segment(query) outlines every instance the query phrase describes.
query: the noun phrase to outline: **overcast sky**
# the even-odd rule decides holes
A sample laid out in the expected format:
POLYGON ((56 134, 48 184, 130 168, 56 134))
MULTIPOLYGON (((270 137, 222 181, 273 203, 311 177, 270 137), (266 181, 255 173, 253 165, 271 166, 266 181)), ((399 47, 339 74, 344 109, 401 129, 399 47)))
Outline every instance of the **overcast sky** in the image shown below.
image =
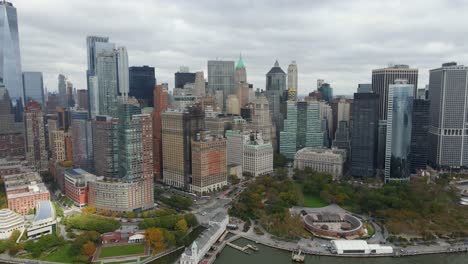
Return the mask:
POLYGON ((423 87, 428 81, 428 70, 440 66, 443 62, 455 60, 460 64, 468 63, 468 1, 458 0, 383 1, 369 0, 311 0, 259 1, 189 0, 185 1, 173 0, 164 1, 144 0, 11 0, 17 8, 19 23, 20 41, 23 71, 43 71, 46 86, 51 90, 57 90, 57 75, 63 72, 78 89, 86 89, 85 72, 87 66, 85 40, 87 35, 109 36, 111 42, 127 47, 130 66, 148 65, 156 67, 157 83, 166 82, 173 88, 174 74, 182 64, 194 71, 204 70, 206 79, 207 60, 216 58, 234 60, 242 53, 247 70, 248 80, 256 88, 265 88, 265 75, 277 58, 284 71, 292 60, 297 61, 299 74, 299 93, 303 94, 316 89, 316 78, 324 79, 333 86, 335 94, 352 94, 359 83, 370 83, 372 69, 382 67, 388 64, 408 64, 419 69, 419 86, 423 87))

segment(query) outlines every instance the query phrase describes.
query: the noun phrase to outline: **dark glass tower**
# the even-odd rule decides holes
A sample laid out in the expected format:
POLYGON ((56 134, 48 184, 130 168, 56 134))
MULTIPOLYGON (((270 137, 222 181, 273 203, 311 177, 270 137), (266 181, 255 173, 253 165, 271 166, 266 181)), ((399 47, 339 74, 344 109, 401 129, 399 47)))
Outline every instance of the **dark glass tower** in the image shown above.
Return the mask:
POLYGON ((184 72, 177 72, 173 75, 175 75, 175 88, 184 88, 184 85, 188 83, 194 83, 195 81, 196 73, 184 72))
POLYGON ((425 169, 426 167, 428 156, 428 141, 429 119, 429 113, 430 101, 422 99, 415 99, 413 103, 412 132, 411 137, 410 166, 411 173, 415 173, 421 169, 425 169))
POLYGON ((378 105, 379 95, 372 93, 355 93, 352 107, 353 125, 351 131, 351 173, 353 176, 366 177, 371 177, 375 176, 375 170, 377 165, 378 123, 378 105))
POLYGON ((134 66, 129 68, 129 96, 133 96, 138 100, 142 107, 154 107, 153 96, 153 91, 155 87, 156 81, 154 67, 150 67, 145 65, 140 67, 134 66))

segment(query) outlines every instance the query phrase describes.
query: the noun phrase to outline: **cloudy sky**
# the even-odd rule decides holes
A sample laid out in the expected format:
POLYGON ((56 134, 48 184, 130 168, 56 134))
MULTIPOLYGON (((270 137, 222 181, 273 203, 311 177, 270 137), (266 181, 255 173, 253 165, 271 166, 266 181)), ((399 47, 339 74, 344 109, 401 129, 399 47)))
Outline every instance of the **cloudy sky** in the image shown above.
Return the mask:
POLYGON ((207 60, 216 58, 234 60, 242 53, 250 82, 257 88, 265 88, 265 75, 277 58, 284 71, 292 60, 297 61, 299 72, 299 92, 303 94, 316 88, 316 79, 321 78, 332 84, 335 94, 352 94, 359 83, 370 82, 372 69, 392 64, 408 64, 419 69, 421 88, 428 82, 428 70, 439 66, 444 62, 454 60, 468 65, 468 1, 458 0, 408 0, 404 1, 346 0, 277 0, 273 1, 247 0, 226 1, 212 0, 165 0, 161 1, 147 0, 10 0, 17 8, 18 14, 23 71, 43 71, 48 90, 57 90, 57 74, 64 73, 79 89, 85 89, 86 51, 85 39, 87 35, 98 35, 109 36, 111 41, 128 49, 130 66, 146 65, 155 66, 158 83, 167 81, 172 88, 174 80, 173 74, 182 65, 189 66, 192 71, 206 70, 207 60))

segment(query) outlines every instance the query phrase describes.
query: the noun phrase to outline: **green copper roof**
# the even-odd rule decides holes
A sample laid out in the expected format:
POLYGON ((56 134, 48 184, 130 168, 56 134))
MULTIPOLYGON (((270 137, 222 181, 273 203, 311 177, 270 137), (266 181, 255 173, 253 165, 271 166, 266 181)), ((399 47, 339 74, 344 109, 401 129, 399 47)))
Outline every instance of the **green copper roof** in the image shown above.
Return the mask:
POLYGON ((236 69, 239 68, 245 68, 244 61, 243 63, 242 55, 240 55, 236 65, 235 67, 236 69))

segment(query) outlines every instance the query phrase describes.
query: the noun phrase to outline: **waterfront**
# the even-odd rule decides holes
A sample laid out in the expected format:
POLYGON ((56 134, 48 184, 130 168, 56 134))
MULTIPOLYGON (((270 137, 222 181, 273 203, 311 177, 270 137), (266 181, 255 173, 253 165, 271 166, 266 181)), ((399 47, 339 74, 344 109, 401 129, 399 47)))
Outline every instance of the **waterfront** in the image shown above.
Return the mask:
MULTIPOLYGON (((444 254, 426 255, 406 257, 401 257, 397 258, 393 257, 354 258, 344 257, 333 257, 313 256, 307 255, 304 263, 309 264, 313 264, 317 263, 324 264, 441 264, 445 263, 456 264, 465 264, 468 260, 468 253, 463 253, 461 254, 444 254)), ((249 255, 227 246, 223 250, 214 263, 217 264, 236 264, 240 263, 245 264, 254 264, 261 263, 276 264, 293 263, 291 259, 291 253, 286 251, 272 248, 258 244, 254 244, 259 248, 259 252, 254 252, 249 255)), ((235 244, 242 245, 253 242, 244 239, 235 240, 235 244)))

